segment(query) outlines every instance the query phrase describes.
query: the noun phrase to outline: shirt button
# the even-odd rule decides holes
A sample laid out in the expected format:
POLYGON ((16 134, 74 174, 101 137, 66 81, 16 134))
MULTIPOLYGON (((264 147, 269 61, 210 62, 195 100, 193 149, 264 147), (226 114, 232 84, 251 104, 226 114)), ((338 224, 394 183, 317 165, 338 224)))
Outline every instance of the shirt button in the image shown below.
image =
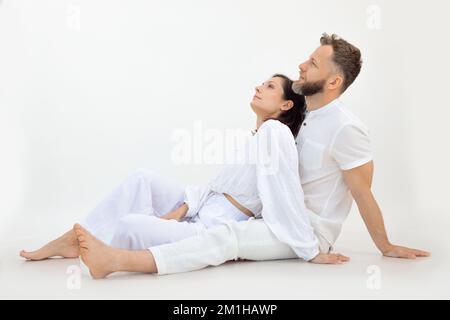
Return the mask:
POLYGON ((303 124, 305 127, 307 125, 305 121, 303 124))

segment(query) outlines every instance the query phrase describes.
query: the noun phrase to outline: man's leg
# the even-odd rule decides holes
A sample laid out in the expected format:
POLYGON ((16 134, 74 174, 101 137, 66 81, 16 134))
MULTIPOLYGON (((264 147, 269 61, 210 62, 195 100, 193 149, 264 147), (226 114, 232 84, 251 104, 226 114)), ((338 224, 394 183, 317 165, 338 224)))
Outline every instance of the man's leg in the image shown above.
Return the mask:
MULTIPOLYGON (((79 224, 74 227, 80 244, 80 251, 82 260, 88 267, 93 278, 102 278, 113 272, 123 271, 166 274, 178 273, 202 269, 208 266, 216 266, 231 260, 243 259, 260 261, 264 260, 293 259, 298 258, 291 248, 278 240, 262 220, 249 219, 249 221, 233 222, 206 230, 199 235, 176 242, 149 248, 149 250, 133 251, 114 248, 105 244, 93 236, 79 224)), ((326 253, 329 249, 329 245, 322 240, 320 250, 326 253)))
POLYGON ((154 273, 156 272, 156 265, 151 255, 148 250, 134 251, 114 248, 104 243, 96 238, 80 225, 76 224, 74 227, 74 231, 78 238, 81 258, 84 263, 89 269, 91 276, 95 279, 103 278, 114 272, 125 271, 131 272, 154 273))
POLYGON ((112 272, 124 271, 166 274, 185 272, 201 269, 210 265, 216 266, 235 259, 262 260, 287 259, 297 258, 290 247, 278 241, 262 220, 252 220, 239 222, 233 221, 225 225, 208 229, 199 235, 176 242, 150 248, 149 250, 133 251, 116 248, 110 246, 97 239, 78 223, 74 228, 80 244, 80 252, 82 260, 88 267, 93 278, 103 278, 112 272))
MULTIPOLYGON (((260 261, 265 260, 291 259, 298 258, 290 247, 277 239, 262 219, 249 219, 251 220, 240 222, 233 221, 223 225, 206 230, 197 237, 185 239, 178 242, 149 248, 151 253, 159 275, 177 273, 198 270, 210 266, 216 266, 224 263, 227 261, 240 259, 260 261)), ((320 250, 327 253, 330 247, 323 241, 321 241, 320 250)))

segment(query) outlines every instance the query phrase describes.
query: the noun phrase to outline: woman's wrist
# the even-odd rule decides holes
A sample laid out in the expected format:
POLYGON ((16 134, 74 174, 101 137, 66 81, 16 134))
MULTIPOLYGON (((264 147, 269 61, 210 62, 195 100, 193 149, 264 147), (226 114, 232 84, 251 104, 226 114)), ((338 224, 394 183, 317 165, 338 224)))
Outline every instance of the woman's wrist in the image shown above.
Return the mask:
POLYGON ((187 204, 188 203, 183 203, 183 205, 179 208, 180 212, 180 218, 178 219, 181 219, 185 217, 187 212, 188 212, 189 208, 187 204))
POLYGON ((184 204, 170 212, 162 216, 159 217, 162 219, 170 220, 173 219, 178 220, 178 221, 185 217, 186 214, 188 210, 188 207, 186 203, 184 203, 184 204))

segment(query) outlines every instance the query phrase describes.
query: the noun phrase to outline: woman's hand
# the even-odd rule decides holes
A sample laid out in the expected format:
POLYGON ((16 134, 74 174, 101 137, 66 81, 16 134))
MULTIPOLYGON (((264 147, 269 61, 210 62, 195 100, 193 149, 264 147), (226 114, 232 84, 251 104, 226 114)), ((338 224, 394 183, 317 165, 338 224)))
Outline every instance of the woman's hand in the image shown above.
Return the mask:
POLYGON ((185 203, 183 203, 180 207, 160 217, 162 219, 170 220, 173 219, 179 221, 185 216, 188 210, 188 205, 185 203))
POLYGON ((310 263, 319 264, 342 264, 349 261, 350 259, 351 258, 345 256, 338 253, 334 254, 335 253, 324 254, 326 253, 321 253, 316 256, 316 257, 309 261, 310 263))

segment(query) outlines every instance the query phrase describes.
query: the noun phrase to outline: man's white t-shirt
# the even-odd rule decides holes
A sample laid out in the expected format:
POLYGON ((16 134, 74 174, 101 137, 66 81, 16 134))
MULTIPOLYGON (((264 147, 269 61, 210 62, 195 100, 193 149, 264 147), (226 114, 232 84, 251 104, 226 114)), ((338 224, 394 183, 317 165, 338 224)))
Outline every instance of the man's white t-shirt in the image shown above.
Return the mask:
POLYGON ((365 125, 338 99, 321 108, 308 112, 296 140, 299 154, 299 169, 301 182, 305 196, 305 203, 308 208, 312 224, 317 233, 326 239, 332 246, 340 234, 343 223, 350 212, 353 200, 350 190, 344 181, 343 171, 352 169, 372 161, 372 155, 368 130, 365 125))

